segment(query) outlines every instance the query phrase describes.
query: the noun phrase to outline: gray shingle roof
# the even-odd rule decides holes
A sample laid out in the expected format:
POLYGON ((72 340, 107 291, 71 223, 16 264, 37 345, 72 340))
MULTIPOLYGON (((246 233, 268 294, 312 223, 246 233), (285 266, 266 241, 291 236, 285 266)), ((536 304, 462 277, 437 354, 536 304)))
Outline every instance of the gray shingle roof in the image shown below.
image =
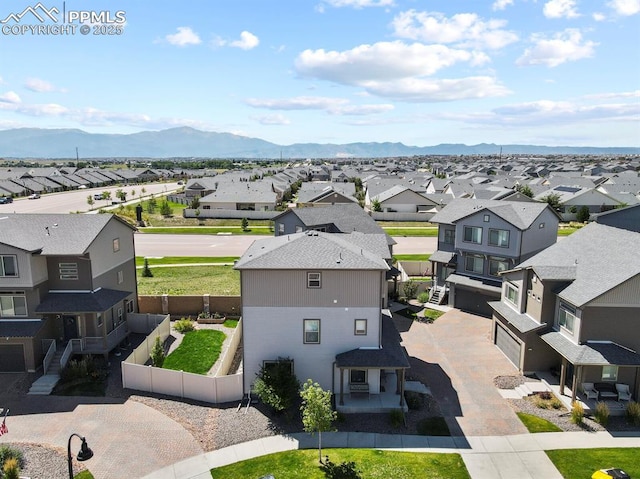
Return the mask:
MULTIPOLYGON (((453 273, 446 278, 446 282, 450 282, 459 285, 465 286, 469 288, 473 288, 479 290, 499 295, 501 294, 501 287, 484 282, 477 279, 474 279, 467 276, 453 273)), ((494 284, 498 284, 497 282, 494 284)))
POLYGON ((27 251, 40 251, 45 255, 83 255, 110 220, 118 218, 111 214, 82 215, 74 214, 0 214, 0 244, 6 244, 27 251))
POLYGON ((488 301, 489 306, 509 323, 521 332, 524 333, 546 326, 546 323, 539 323, 537 322, 527 315, 519 313, 507 305, 500 301, 488 301))
POLYGON ((88 313, 103 312, 114 306, 131 294, 130 292, 103 288, 93 292, 77 293, 49 293, 36 308, 36 312, 41 313, 67 313, 71 312, 78 313, 83 312, 88 313))
POLYGON ((255 241, 242 256, 235 266, 238 270, 249 269, 303 269, 374 270, 389 270, 388 265, 380 254, 385 248, 388 256, 388 249, 385 235, 358 235, 336 234, 317 232, 303 232, 294 234, 275 237, 255 241))
POLYGON ((640 355, 635 352, 617 344, 612 342, 587 342, 586 344, 578 345, 574 343, 559 332, 553 331, 540 336, 541 338, 555 350, 575 365, 608 365, 631 366, 640 366, 640 355))
POLYGON ((558 293, 559 297, 578 307, 588 303, 611 289, 635 276, 640 275, 640 233, 612 227, 595 223, 591 223, 583 228, 518 265, 518 269, 531 267, 536 272, 547 272, 551 279, 573 279, 572 283, 558 293))
POLYGON ((437 250, 430 256, 429 260, 431 261, 448 264, 454 258, 455 254, 456 253, 437 250))
POLYGON ((462 198, 453 200, 432 218, 431 222, 437 223, 454 224, 458 221, 468 216, 484 210, 490 211, 521 230, 526 230, 544 210, 549 207, 546 203, 530 202, 515 202, 492 200, 483 200, 462 198))
POLYGON ((35 336, 38 331, 44 326, 46 320, 8 320, 4 319, 0 321, 0 337, 6 338, 7 337, 11 337, 15 338, 20 337, 30 338, 35 336))

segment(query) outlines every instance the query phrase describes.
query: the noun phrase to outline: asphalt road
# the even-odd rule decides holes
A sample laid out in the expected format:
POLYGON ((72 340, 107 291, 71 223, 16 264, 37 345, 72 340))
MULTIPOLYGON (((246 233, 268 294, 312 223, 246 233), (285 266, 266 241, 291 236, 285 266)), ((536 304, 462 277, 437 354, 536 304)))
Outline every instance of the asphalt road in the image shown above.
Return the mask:
MULTIPOLYGON (((66 192, 42 194, 40 199, 17 198, 10 204, 0 204, 0 214, 5 213, 62 213, 89 212, 90 208, 86 198, 107 191, 111 192, 112 199, 116 199, 115 193, 119 188, 127 193, 127 200, 136 199, 140 196, 142 187, 144 187, 146 196, 153 194, 158 195, 176 190, 178 186, 176 182, 169 183, 152 183, 141 185, 130 185, 122 187, 115 186, 111 187, 89 188, 66 192), (134 198, 131 194, 132 189, 137 192, 134 198)), ((112 202, 103 200, 95 200, 92 212, 96 212, 101 208, 110 207, 112 202)))
MULTIPOLYGON (((170 256, 241 256, 244 252, 255 240, 270 236, 242 235, 184 235, 135 233, 135 247, 137 256, 155 257, 170 256)), ((437 245, 437 237, 395 237, 397 244, 393 247, 394 254, 418 254, 433 253, 437 245)))

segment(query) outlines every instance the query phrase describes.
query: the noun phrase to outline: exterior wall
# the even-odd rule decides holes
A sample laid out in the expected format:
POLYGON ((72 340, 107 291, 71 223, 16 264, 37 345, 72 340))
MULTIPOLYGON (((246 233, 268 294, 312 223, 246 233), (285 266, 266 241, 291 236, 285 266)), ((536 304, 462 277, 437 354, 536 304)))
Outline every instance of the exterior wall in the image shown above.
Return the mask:
POLYGON ((640 273, 617 286, 589 303, 590 306, 606 306, 610 307, 629 306, 634 306, 640 308, 640 273))
POLYGON ((618 209, 615 213, 611 213, 603 216, 599 216, 596 220, 597 223, 629 230, 637 232, 640 232, 640 206, 634 206, 636 207, 618 209))
POLYGON ((595 188, 570 199, 563 203, 565 207, 565 211, 568 211, 571 206, 588 206, 591 213, 601 212, 602 205, 611 207, 620 205, 620 202, 607 195, 602 193, 595 188))
POLYGON ((47 266, 49 273, 49 286, 50 290, 91 290, 93 285, 92 280, 92 267, 91 262, 88 257, 76 256, 51 256, 46 258, 47 262, 47 266), (77 264, 78 280, 64 280, 60 278, 59 267, 59 263, 72 263, 77 264))
POLYGON ((496 301, 500 299, 499 294, 492 295, 491 293, 467 288, 458 284, 451 284, 449 294, 449 304, 456 308, 486 317, 491 317, 493 309, 486 303, 489 301, 496 301))
MULTIPOLYGON (((116 266, 135 259, 134 240, 134 231, 128 226, 113 218, 95 239, 89 247, 87 251, 91 260, 91 266, 93 277, 96 278, 113 269, 115 264, 116 266), (114 252, 113 240, 119 238, 119 251, 114 252)), ((135 279, 135 268, 132 273, 135 279)), ((123 289, 118 287, 113 286, 114 289, 123 289)), ((111 284, 117 284, 115 281, 111 284)))
POLYGON ((370 307, 272 307, 249 306, 245 303, 243 310, 243 361, 245 392, 249 390, 264 360, 275 360, 279 357, 288 357, 294 360, 294 373, 301 382, 309 378, 317 382, 325 389, 333 389, 334 379, 334 363, 336 355, 359 347, 377 347, 380 343, 380 308, 370 307), (320 319, 320 344, 303 344, 303 319, 320 319), (355 319, 367 319, 367 334, 362 336, 354 334, 355 319))
POLYGON ((18 277, 0 277, 0 288, 4 288, 12 290, 29 288, 38 283, 47 279, 47 272, 45 258, 38 256, 34 256, 30 253, 24 251, 4 244, 0 244, 0 255, 6 255, 15 256, 17 265, 18 273, 18 277))
MULTIPOLYGON (((380 369, 367 369, 367 382, 369 386, 369 394, 379 394, 381 382, 380 373, 380 369)), ((347 398, 350 392, 349 386, 350 378, 349 370, 345 369, 344 374, 343 389, 343 393, 347 398)), ((335 368, 334 372, 335 384, 333 391, 337 396, 340 391, 340 372, 339 368, 335 368)), ((336 403, 338 400, 336 397, 336 403)))
POLYGON ((515 271, 505 274, 503 278, 502 291, 502 298, 503 302, 513 308, 519 313, 524 312, 527 297, 525 285, 527 284, 526 271, 522 270, 515 271), (507 284, 511 284, 518 288, 518 298, 516 306, 504 297, 506 297, 506 292, 507 284))
POLYGON ((384 212, 401 212, 414 213, 418 211, 418 206, 427 206, 425 205, 433 206, 433 203, 420 195, 410 190, 406 190, 401 193, 380 203, 384 212))
POLYGON ((557 241, 557 237, 559 220, 557 216, 552 212, 550 208, 546 208, 531 225, 530 228, 522 232, 522 243, 520 253, 520 262, 525 260, 542 250, 553 244, 557 241), (544 223, 544 227, 540 228, 541 223, 544 223))
POLYGON ((241 275, 241 285, 243 308, 253 306, 276 307, 363 307, 381 307, 381 271, 329 270, 311 270, 242 270, 241 275), (318 271, 322 273, 322 288, 307 288, 307 271, 313 272, 318 271))
POLYGON ((438 227, 438 245, 437 249, 441 251, 454 252, 456 247, 455 243, 445 243, 445 230, 451 230, 455 232, 456 227, 453 225, 448 225, 440 224, 438 227))
POLYGON ((640 307, 617 307, 613 308, 601 307, 588 307, 583 310, 579 332, 579 340, 583 342, 589 340, 610 340, 633 350, 637 352, 640 351, 640 307))
POLYGON ((284 234, 292 234, 296 232, 296 227, 306 228, 304 224, 296 215, 292 213, 287 214, 282 216, 275 221, 274 228, 274 232, 275 236, 280 236, 284 234), (284 231, 282 234, 280 231, 280 226, 278 226, 282 224, 284 225, 284 231))

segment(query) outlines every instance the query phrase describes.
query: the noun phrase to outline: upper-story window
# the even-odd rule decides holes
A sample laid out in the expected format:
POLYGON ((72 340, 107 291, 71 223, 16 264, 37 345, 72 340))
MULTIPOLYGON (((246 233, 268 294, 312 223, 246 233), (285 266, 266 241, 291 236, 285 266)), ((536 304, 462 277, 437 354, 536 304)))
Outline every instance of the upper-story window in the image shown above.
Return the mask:
POLYGON ((464 241, 478 244, 482 244, 482 227, 466 226, 464 228, 464 241))
POLYGON ((114 240, 113 238, 113 251, 114 253, 119 251, 120 249, 120 243, 119 238, 115 238, 114 240))
POLYGON ((558 313, 558 322, 559 326, 567 330, 572 333, 574 332, 574 325, 576 317, 574 308, 566 304, 561 302, 558 313))
POLYGON ((0 258, 0 276, 7 277, 17 277, 18 275, 17 261, 16 256, 10 255, 2 255, 0 258))
POLYGON ((4 292, 0 294, 0 316, 27 316, 27 308, 26 297, 23 292, 4 292))
POLYGON ((483 274, 484 268, 484 257, 481 255, 467 255, 465 261, 465 267, 466 271, 472 272, 478 274, 483 274))
POLYGON ((511 303, 516 306, 517 306, 518 302, 518 292, 519 290, 517 286, 511 283, 505 283, 505 298, 511 303))
POLYGON ((322 277, 320 272, 308 272, 307 275, 307 288, 313 288, 317 289, 322 287, 322 277))
POLYGON ((454 244, 455 242, 455 230, 453 229, 445 229, 444 231, 444 235, 443 242, 447 244, 454 244))
POLYGON ((493 229, 489 229, 489 245, 503 247, 509 247, 509 240, 510 232, 507 230, 493 229))
POLYGON ((61 280, 78 280, 78 268, 77 263, 59 263, 59 276, 61 280))
POLYGON ((486 222, 490 222, 490 216, 489 214, 485 214, 483 218, 483 221, 486 222))

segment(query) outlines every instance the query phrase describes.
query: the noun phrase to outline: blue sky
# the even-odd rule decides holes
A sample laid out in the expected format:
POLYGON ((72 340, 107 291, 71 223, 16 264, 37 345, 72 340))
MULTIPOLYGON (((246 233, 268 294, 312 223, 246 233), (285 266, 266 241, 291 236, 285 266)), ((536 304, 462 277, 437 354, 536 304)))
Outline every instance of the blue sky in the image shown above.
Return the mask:
MULTIPOLYGON (((67 0, 64 11, 109 11, 109 17, 83 23, 92 29, 123 30, 119 35, 80 34, 56 35, 15 34, 21 25, 60 25, 46 18, 43 24, 28 11, 21 19, 11 18, 38 2, 4 0, 0 6, 0 20, 7 19, 0 34, 0 129, 23 127, 74 128, 100 133, 129 133, 183 126, 260 138, 280 144, 304 143, 395 142, 421 146, 449 143, 479 143, 596 146, 640 146, 640 0, 211 0, 134 2, 122 0, 67 0), (104 23, 115 18, 119 10, 125 25, 104 23)), ((62 1, 41 0, 44 9, 63 11, 62 1)))

